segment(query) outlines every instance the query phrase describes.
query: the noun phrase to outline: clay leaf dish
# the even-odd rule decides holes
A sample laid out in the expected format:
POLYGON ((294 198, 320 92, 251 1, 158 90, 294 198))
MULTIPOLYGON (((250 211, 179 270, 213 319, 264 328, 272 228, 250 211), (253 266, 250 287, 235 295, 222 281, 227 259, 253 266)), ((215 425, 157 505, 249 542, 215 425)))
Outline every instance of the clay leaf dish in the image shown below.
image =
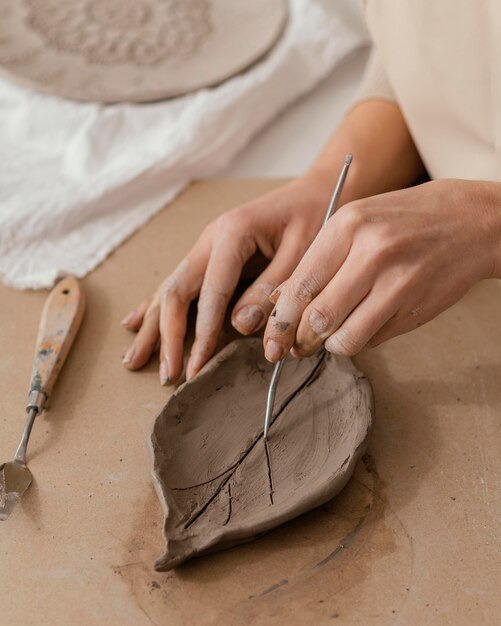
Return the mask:
POLYGON ((180 387, 155 421, 151 438, 154 461, 154 482, 165 512, 164 534, 166 543, 165 553, 155 564, 156 570, 168 570, 195 556, 245 542, 331 499, 344 487, 365 447, 373 420, 373 397, 370 383, 353 365, 350 359, 321 352, 311 358, 299 360, 289 357, 284 367, 275 403, 275 413, 266 447, 263 440, 263 422, 265 402, 272 366, 264 360, 262 342, 258 337, 234 341, 213 358, 196 378, 180 387))

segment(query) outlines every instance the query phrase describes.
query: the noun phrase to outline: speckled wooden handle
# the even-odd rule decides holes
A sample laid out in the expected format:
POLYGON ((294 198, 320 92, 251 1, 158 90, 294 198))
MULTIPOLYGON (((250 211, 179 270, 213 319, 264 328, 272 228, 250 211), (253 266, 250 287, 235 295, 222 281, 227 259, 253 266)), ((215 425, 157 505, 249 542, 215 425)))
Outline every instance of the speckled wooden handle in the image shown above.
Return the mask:
POLYGON ((41 318, 37 341, 30 388, 30 405, 40 411, 51 392, 58 375, 79 329, 83 317, 85 306, 85 298, 79 282, 74 278, 65 278, 56 285, 49 295, 44 307, 41 318))

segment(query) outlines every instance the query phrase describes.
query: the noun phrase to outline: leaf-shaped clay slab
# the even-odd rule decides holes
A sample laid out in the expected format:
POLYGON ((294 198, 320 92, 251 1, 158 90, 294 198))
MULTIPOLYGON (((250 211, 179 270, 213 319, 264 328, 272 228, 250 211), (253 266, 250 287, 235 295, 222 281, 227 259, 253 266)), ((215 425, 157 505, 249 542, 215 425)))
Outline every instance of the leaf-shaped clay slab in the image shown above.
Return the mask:
POLYGON ((266 396, 273 366, 264 359, 261 339, 251 338, 234 341, 218 354, 193 381, 183 384, 171 398, 155 422, 152 437, 155 485, 164 506, 166 551, 154 566, 159 570, 171 569, 191 557, 245 542, 329 500, 344 487, 364 449, 373 419, 373 398, 370 384, 348 358, 331 356, 326 351, 300 361, 289 357, 283 369, 276 397, 274 417, 266 447, 263 440, 263 422, 266 396))

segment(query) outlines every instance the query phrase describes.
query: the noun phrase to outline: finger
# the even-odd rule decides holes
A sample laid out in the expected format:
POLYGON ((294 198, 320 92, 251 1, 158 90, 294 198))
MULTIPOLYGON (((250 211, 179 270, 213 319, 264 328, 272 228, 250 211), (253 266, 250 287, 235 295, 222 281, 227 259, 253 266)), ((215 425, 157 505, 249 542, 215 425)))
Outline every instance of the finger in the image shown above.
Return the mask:
POLYGON ((253 333, 263 326, 273 309, 273 305, 270 300, 271 294, 276 291, 276 286, 283 283, 291 274, 302 257, 302 250, 295 245, 291 236, 283 240, 275 256, 269 265, 252 285, 248 288, 235 305, 232 315, 232 325, 240 332, 245 335, 253 333))
POLYGON ((120 323, 128 330, 136 332, 138 331, 142 324, 144 316, 150 304, 151 300, 144 300, 140 305, 140 306, 128 314, 120 323))
POLYGON ((284 286, 286 281, 284 281, 270 294, 269 299, 271 303, 276 304, 277 301, 284 286))
POLYGON ((373 348, 390 339, 414 330, 429 320, 427 319, 423 319, 417 307, 414 312, 399 319, 395 316, 382 326, 367 343, 367 346, 373 348))
POLYGON ((337 330, 326 340, 324 345, 327 351, 337 355, 354 356, 363 349, 382 326, 397 312, 398 306, 394 298, 388 298, 387 290, 375 289, 360 303, 337 330))
POLYGON ((244 292, 244 297, 240 298, 233 310, 231 322, 234 328, 243 335, 248 335, 253 333, 263 326, 273 307, 269 300, 269 295, 273 292, 276 283, 268 282, 271 277, 261 276, 244 292))
POLYGON ((248 259, 254 254, 256 247, 254 240, 240 237, 233 232, 221 238, 214 244, 200 292, 195 333, 195 338, 188 363, 186 373, 188 381, 194 376, 214 353, 223 323, 228 303, 234 292, 239 280, 242 268, 248 259))
POLYGON ((200 290, 205 269, 209 255, 209 246, 205 245, 199 249, 195 249, 176 269, 173 273, 162 285, 160 296, 160 333, 161 337, 160 356, 160 368, 159 372, 161 384, 166 385, 175 383, 179 378, 182 372, 184 349, 184 341, 186 333, 188 312, 191 301, 196 298, 200 290))
POLYGON ((264 339, 265 355, 269 361, 274 362, 284 357, 294 344, 297 327, 305 309, 309 304, 322 290, 337 272, 347 257, 351 244, 351 239, 343 228, 336 229, 337 225, 334 221, 335 215, 331 222, 326 225, 308 250, 289 280, 283 286, 274 310, 269 319, 266 327, 264 339))
POLYGON ((413 304, 403 307, 386 323, 375 334, 368 343, 368 347, 375 347, 388 340, 395 337, 412 331, 423 325, 434 318, 454 304, 458 299, 457 293, 448 293, 446 285, 442 289, 429 292, 423 292, 419 294, 414 293, 413 304))
POLYGON ((323 345, 324 341, 338 329, 349 315, 362 301, 373 287, 375 279, 375 268, 369 266, 356 254, 352 251, 338 272, 319 294, 305 309, 297 329, 294 347, 296 353, 300 356, 311 356, 323 345))
POLYGON ((128 369, 133 370, 140 368, 148 361, 155 349, 159 335, 159 306, 158 299, 155 297, 149 306, 144 316, 142 325, 137 334, 132 344, 124 357, 123 362, 124 366, 128 369))

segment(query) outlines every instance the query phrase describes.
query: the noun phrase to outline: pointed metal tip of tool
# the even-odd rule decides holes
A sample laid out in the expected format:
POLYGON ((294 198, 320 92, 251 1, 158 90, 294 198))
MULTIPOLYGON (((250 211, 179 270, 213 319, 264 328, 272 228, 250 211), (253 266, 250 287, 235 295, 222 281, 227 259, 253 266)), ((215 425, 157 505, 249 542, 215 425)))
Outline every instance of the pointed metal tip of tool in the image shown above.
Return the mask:
POLYGON ((345 165, 350 165, 353 159, 353 154, 350 153, 346 155, 345 160, 345 165))

